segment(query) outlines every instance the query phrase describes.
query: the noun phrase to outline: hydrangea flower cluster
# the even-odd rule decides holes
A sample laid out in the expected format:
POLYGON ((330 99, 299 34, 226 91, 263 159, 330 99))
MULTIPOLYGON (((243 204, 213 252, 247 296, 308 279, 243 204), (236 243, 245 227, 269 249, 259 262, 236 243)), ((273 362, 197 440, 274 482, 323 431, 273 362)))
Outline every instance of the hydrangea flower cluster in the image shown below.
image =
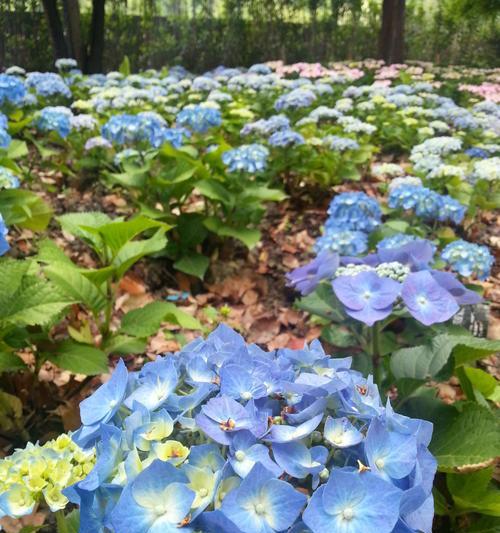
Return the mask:
POLYGON ((78 67, 78 64, 76 60, 72 58, 60 58, 55 61, 55 66, 58 70, 63 71, 74 69, 78 67))
POLYGON ((494 157, 492 158, 488 158, 478 161, 474 163, 472 175, 471 174, 470 179, 473 183, 479 180, 483 180, 491 182, 500 182, 500 157, 494 157))
POLYGON ((237 172, 242 171, 252 173, 263 171, 266 167, 269 154, 269 150, 263 145, 254 143, 252 144, 242 145, 236 148, 227 151, 222 154, 222 160, 224 164, 228 166, 229 172, 237 172))
POLYGON ((41 501, 45 501, 52 512, 58 511, 65 508, 69 499, 63 495, 62 491, 86 477, 94 467, 95 455, 93 449, 83 450, 66 434, 62 434, 56 439, 48 442, 42 446, 30 443, 26 448, 17 450, 11 455, 0 461, 0 518, 7 516, 18 518, 30 514, 41 501))
POLYGON ((428 220, 432 220, 445 221, 449 220, 458 225, 463 220, 466 211, 466 207, 456 200, 447 195, 442 195, 430 189, 416 185, 402 185, 390 190, 388 200, 388 206, 394 209, 413 210, 416 215, 428 220))
POLYGON ((333 135, 328 135, 323 138, 323 144, 329 148, 334 151, 342 152, 350 150, 356 150, 360 148, 359 143, 355 140, 350 138, 333 135))
POLYGON ((336 252, 342 255, 360 255, 368 249, 368 234, 378 227, 381 222, 382 213, 378 201, 361 192, 349 192, 336 195, 330 204, 328 211, 329 216, 325 224, 324 234, 315 242, 315 252, 325 251, 336 252))
POLYGON ((10 247, 6 239, 6 237, 8 233, 8 229, 4 221, 2 214, 0 212, 0 256, 2 256, 9 251, 10 247))
POLYGON ((288 147, 292 146, 301 145, 305 143, 304 137, 299 133, 290 129, 282 129, 275 132, 269 137, 268 142, 270 146, 277 147, 288 147))
MULTIPOLYGON (((305 288, 310 293, 320 281, 334 277, 332 284, 336 296, 344 306, 346 314, 370 326, 388 317, 396 310, 404 310, 421 323, 427 326, 446 321, 453 317, 462 305, 479 303, 481 299, 478 294, 468 289, 450 273, 432 269, 430 265, 434 255, 434 246, 426 240, 417 240, 396 248, 379 248, 377 252, 361 258, 346 257, 328 258, 329 264, 348 265, 342 269, 327 269, 320 264, 315 265, 316 272, 323 272, 326 276, 313 278, 305 288)), ((307 266, 290 272, 287 277, 290 285, 302 291, 304 287, 303 273, 307 266)), ((321 260, 326 261, 324 255, 321 260)))
POLYGON ((56 96, 60 96, 66 98, 71 98, 72 94, 70 89, 61 76, 54 73, 47 73, 33 72, 28 74, 26 81, 26 87, 33 88, 38 96, 48 98, 56 96))
POLYGON ((49 106, 43 108, 35 119, 36 127, 43 132, 57 132, 62 138, 66 138, 69 134, 71 130, 71 117, 73 116, 71 110, 63 106, 49 106))
POLYGON ((96 136, 88 139, 87 140, 84 147, 85 151, 89 151, 94 149, 96 148, 111 149, 112 145, 108 140, 101 136, 96 136))
POLYGON ((13 189, 18 188, 20 184, 19 179, 10 169, 0 166, 0 189, 13 189))
POLYGON ((0 148, 4 149, 8 148, 10 144, 12 139, 8 132, 8 119, 4 114, 0 113, 0 148))
POLYGON ((253 134, 261 135, 266 137, 277 131, 290 128, 290 120, 284 115, 272 115, 269 119, 259 119, 258 121, 247 123, 240 132, 241 137, 253 134))
POLYGON ((280 111, 290 109, 296 109, 310 106, 317 99, 316 94, 312 90, 299 87, 279 97, 276 101, 274 107, 276 111, 280 111))
POLYGON ((214 108, 201 105, 190 105, 181 110, 176 117, 176 122, 182 126, 185 126, 197 133, 206 133, 210 128, 219 126, 222 122, 221 114, 219 110, 214 108))
POLYGON ((440 257, 447 262, 453 270, 465 277, 469 277, 474 276, 481 280, 486 279, 490 274, 494 262, 494 258, 486 246, 472 243, 462 240, 457 240, 447 245, 443 250, 440 257))
POLYGON ((136 115, 126 114, 113 115, 101 129, 102 136, 106 139, 118 145, 135 145, 138 143, 145 143, 154 148, 159 148, 163 143, 168 142, 177 148, 181 146, 185 137, 190 137, 190 132, 184 128, 168 128, 165 120, 159 114, 152 112, 143 112, 136 115))
POLYGON ((0 105, 8 104, 16 106, 22 103, 26 94, 26 88, 22 80, 13 75, 5 74, 0 74, 0 105))
POLYGON ((335 359, 325 354, 318 340, 301 350, 283 349, 268 353, 254 345, 247 345, 241 336, 223 324, 205 339, 197 338, 176 354, 158 358, 137 372, 129 373, 120 361, 110 380, 81 404, 82 428, 73 436, 78 444, 96 448, 96 465, 87 477, 63 492, 71 502, 80 505, 80 531, 124 533, 144 532, 241 533, 303 531, 314 533, 365 531, 431 531, 433 512, 431 487, 437 463, 428 450, 433 424, 394 413, 389 402, 384 406, 374 381, 351 369, 351 358, 335 359))

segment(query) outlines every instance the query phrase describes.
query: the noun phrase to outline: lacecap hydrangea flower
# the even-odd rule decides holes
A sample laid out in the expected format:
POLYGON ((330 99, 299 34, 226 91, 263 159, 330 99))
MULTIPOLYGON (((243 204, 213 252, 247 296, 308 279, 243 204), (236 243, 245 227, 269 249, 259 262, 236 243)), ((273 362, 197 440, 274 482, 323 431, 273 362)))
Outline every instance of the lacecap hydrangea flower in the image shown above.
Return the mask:
POLYGON ((490 274, 494 262, 494 258, 486 246, 472 243, 462 240, 457 240, 447 245, 443 250, 440 257, 447 262, 453 270, 465 277, 469 277, 474 276, 481 280, 486 279, 490 274))
MULTIPOLYGON (((377 253, 367 255, 363 258, 339 257, 340 266, 334 273, 332 284, 335 294, 342 304, 347 315, 370 326, 388 317, 396 310, 403 310, 426 326, 446 321, 453 317, 462 305, 477 304, 482 300, 478 294, 468 289, 451 273, 432 269, 430 265, 434 255, 435 247, 431 242, 420 239, 396 248, 379 248, 377 253)), ((289 284, 301 290, 294 271, 288 275, 289 284)), ((311 284, 307 287, 309 292, 314 289, 311 284)), ((320 270, 322 265, 316 265, 316 270, 320 270)))
POLYGON ((176 116, 176 121, 179 125, 184 126, 197 133, 204 133, 210 129, 210 128, 219 126, 222 122, 221 114, 219 110, 214 108, 201 105, 189 105, 182 109, 176 116))
POLYGON ((42 501, 46 503, 50 510, 54 512, 64 509, 68 502, 68 498, 62 494, 63 490, 86 477, 94 467, 95 457, 93 449, 82 450, 66 433, 56 439, 48 442, 42 446, 29 443, 25 449, 18 449, 11 455, 0 461, 0 518, 6 516, 18 518, 32 513, 37 505, 42 501))
POLYGON ((237 172, 242 171, 252 173, 263 171, 266 167, 269 154, 269 150, 265 146, 256 143, 252 144, 246 144, 227 151, 222 154, 222 160, 224 164, 228 166, 229 172, 237 172))
POLYGON ((325 354, 318 340, 301 350, 283 349, 267 353, 255 345, 247 345, 242 337, 223 324, 205 339, 197 338, 177 353, 158 358, 139 371, 129 373, 121 361, 108 381, 81 404, 82 427, 73 437, 81 446, 96 448, 96 465, 87 477, 63 492, 70 501, 80 506, 80 530, 85 532, 109 530, 114 533, 176 532, 207 533, 267 533, 304 530, 316 533, 367 531, 389 533, 396 529, 430 533, 433 515, 432 483, 437 463, 428 450, 433 424, 394 413, 389 403, 384 407, 374 381, 351 369, 351 358, 336 359, 325 354))

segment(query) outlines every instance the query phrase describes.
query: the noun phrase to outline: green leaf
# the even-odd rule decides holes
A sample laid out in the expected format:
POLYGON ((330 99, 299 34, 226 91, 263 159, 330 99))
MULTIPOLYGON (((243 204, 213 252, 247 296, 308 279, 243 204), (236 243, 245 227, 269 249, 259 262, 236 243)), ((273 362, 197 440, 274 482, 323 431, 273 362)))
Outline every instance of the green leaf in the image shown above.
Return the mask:
POLYGON ((97 253, 102 253, 103 244, 101 236, 97 233, 84 228, 92 228, 96 229, 111 222, 111 218, 106 214, 99 212, 86 212, 84 213, 71 213, 59 216, 57 219, 64 231, 72 235, 82 239, 91 245, 97 253))
POLYGON ((178 270, 187 274, 203 279, 203 278, 210 263, 209 259, 203 255, 193 252, 190 253, 190 254, 183 257, 176 261, 173 266, 178 270))
POLYGON ((215 217, 209 217, 203 222, 206 228, 220 236, 227 237, 231 237, 241 241, 249 248, 253 248, 259 241, 261 236, 260 231, 256 229, 242 228, 237 228, 225 225, 225 224, 215 217))
POLYGON ((500 430, 497 418, 486 408, 471 402, 466 402, 462 407, 461 411, 453 407, 442 408, 432 412, 422 412, 421 416, 432 421, 434 425, 434 434, 429 448, 438 460, 439 470, 447 472, 452 472, 458 470, 469 470, 485 466, 497 456, 500 439, 500 430))
POLYGON ((24 363, 22 359, 15 354, 10 352, 0 352, 0 372, 12 372, 22 370, 27 368, 26 364, 24 363))
POLYGON ((465 374, 472 385, 474 389, 478 390, 480 392, 487 398, 495 393, 495 391, 498 386, 498 381, 490 374, 480 369, 469 367, 464 367, 463 369, 465 374))
POLYGON ((171 228, 168 225, 141 215, 138 216, 128 221, 115 221, 101 226, 97 229, 102 236, 105 244, 112 251, 112 257, 115 257, 122 247, 136 236, 149 229, 162 227, 166 231, 171 228))
POLYGON ((283 200, 288 197, 284 192, 278 189, 272 189, 262 185, 253 185, 246 186, 243 192, 239 197, 244 201, 248 200, 251 201, 263 201, 261 202, 273 201, 278 202, 283 200))
POLYGON ((28 155, 28 148, 26 142, 17 139, 13 139, 10 144, 7 150, 7 157, 10 159, 17 159, 28 155))
POLYGON ((148 239, 137 241, 131 241, 126 243, 120 250, 113 260, 112 265, 116 267, 116 275, 119 280, 130 267, 143 257, 160 251, 164 249, 167 243, 167 239, 164 235, 165 231, 164 227, 158 229, 154 235, 148 239))
POLYGON ((141 308, 130 311, 123 316, 121 324, 121 332, 138 337, 148 337, 156 333, 160 328, 162 322, 169 321, 185 328, 194 329, 201 329, 201 325, 198 320, 179 309, 174 304, 167 302, 158 302, 150 303, 141 308))
POLYGON ((467 529, 463 530, 463 533, 498 533, 500 530, 500 519, 497 517, 485 516, 481 516, 470 525, 467 529))
POLYGON ((496 516, 500 516, 500 490, 490 485, 492 479, 493 467, 465 474, 447 474, 447 485, 459 513, 467 513, 474 512, 496 516))
POLYGON ((45 275, 65 294, 73 300, 84 304, 95 314, 104 309, 107 303, 107 298, 101 291, 74 266, 70 266, 60 263, 55 263, 44 268, 45 275))
POLYGON ((69 266, 75 266, 71 260, 57 244, 53 241, 49 239, 43 239, 39 244, 38 252, 37 256, 37 260, 48 264, 55 263, 60 263, 65 264, 69 266))
POLYGON ((444 367, 452 352, 455 343, 452 337, 446 334, 435 336, 429 345, 420 346, 400 349, 393 353, 390 362, 392 372, 397 379, 408 378, 425 380, 434 376, 444 367))
POLYGON ((336 346, 344 348, 356 345, 357 343, 356 337, 351 333, 347 327, 339 325, 333 325, 327 326, 322 330, 321 337, 329 343, 336 346))
POLYGON ((48 359, 61 368, 77 374, 91 375, 95 375, 108 372, 107 357, 106 353, 96 348, 85 344, 81 344, 68 340, 58 345, 56 349, 50 353, 45 354, 48 359))
POLYGON ((130 61, 127 55, 125 55, 119 67, 119 72, 125 76, 129 76, 131 72, 130 65, 130 61))
POLYGON ((123 354, 123 355, 144 353, 147 343, 147 339, 118 334, 111 337, 103 343, 102 348, 107 354, 123 354))
POLYGON ((462 336, 457 336, 455 342, 456 347, 453 351, 456 366, 483 358, 489 355, 500 351, 500 341, 496 340, 497 341, 475 337, 471 335, 464 335, 462 336))
POLYGON ((202 195, 212 200, 219 201, 228 206, 234 206, 234 198, 221 183, 217 181, 212 179, 206 180, 201 180, 196 183, 195 186, 202 195))
POLYGON ((342 311, 343 307, 336 298, 330 285, 326 283, 323 283, 318 286, 314 292, 301 298, 296 302, 295 306, 311 314, 316 315, 327 320, 337 322, 341 322, 345 319, 345 315, 342 311))
POLYGON ((51 207, 46 202, 33 192, 22 189, 8 189, 0 191, 0 211, 7 225, 16 225, 34 231, 41 231, 45 229, 50 221, 53 212, 51 207))

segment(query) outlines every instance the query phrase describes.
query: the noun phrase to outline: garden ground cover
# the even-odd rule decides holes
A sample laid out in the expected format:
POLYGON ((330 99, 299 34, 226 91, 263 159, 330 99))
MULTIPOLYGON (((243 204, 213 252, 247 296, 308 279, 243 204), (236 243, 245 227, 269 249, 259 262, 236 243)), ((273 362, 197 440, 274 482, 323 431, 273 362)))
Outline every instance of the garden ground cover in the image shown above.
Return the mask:
MULTIPOLYGON (((3 317, 2 345, 4 362, 1 447, 6 455, 29 440, 45 441, 80 427, 80 403, 109 381, 108 369, 121 368, 120 357, 133 372, 167 352, 174 352, 224 322, 262 348, 301 350, 306 342, 321 338, 328 354, 353 356, 353 372, 374 373, 382 392, 406 415, 435 421, 435 438, 431 450, 438 458, 444 502, 435 494, 438 527, 474 526, 474 514, 496 516, 494 498, 485 487, 492 475, 495 433, 486 431, 498 401, 496 345, 481 338, 499 339, 500 309, 498 183, 498 124, 495 104, 494 71, 444 72, 422 67, 386 67, 368 62, 336 73, 315 65, 282 66, 255 66, 253 73, 227 69, 196 78, 174 68, 166 93, 141 92, 133 84, 152 84, 158 73, 143 77, 114 73, 89 91, 79 73, 63 72, 61 77, 32 78, 31 100, 10 111, 2 164, 23 178, 20 186, 5 187, 2 196, 10 250, 0 264, 15 278, 18 264, 28 289, 43 279, 54 297, 72 297, 47 303, 59 306, 47 324, 38 315, 18 331, 3 317), (446 268, 445 279, 459 304, 477 303, 479 291, 490 305, 468 306, 450 322, 459 306, 440 287, 437 291, 448 307, 428 316, 403 305, 396 294, 384 309, 351 309, 336 289, 337 281, 349 276, 373 277, 373 263, 362 263, 364 253, 388 238, 425 240, 409 261, 416 272, 402 271, 403 260, 382 260, 380 274, 389 286, 428 275, 417 258, 462 240, 490 248, 477 248, 462 263, 435 257, 433 273, 446 268), (301 289, 301 267, 315 256, 321 262, 338 261, 338 256, 357 256, 341 263, 354 274, 338 274, 331 286, 329 274, 315 278, 315 292, 301 289), (470 437, 470 420, 478 420, 486 430, 464 448, 450 449, 448 429, 470 437), (85 96, 96 106, 99 122, 89 113, 76 113, 68 123, 68 108, 46 106, 68 96, 69 87, 79 96, 72 108, 90 111, 85 96), (484 503, 471 502, 460 491, 459 473, 469 482, 480 484, 484 503), (55 216, 43 224, 33 224, 41 198, 55 216), (425 195, 425 203, 409 206, 399 189, 425 195), (337 201, 347 201, 347 219, 336 226, 335 209, 337 201), (16 199, 29 198, 31 208, 17 212, 16 199), (373 314, 391 321, 371 329, 373 314), (351 218, 349 205, 367 210, 351 218), (460 281, 450 282, 450 269, 460 273, 460 281), (171 128, 158 110, 176 123, 171 128), (156 112, 141 116, 143 106, 156 112), (458 106, 446 94, 451 94, 464 105, 458 106), (189 105, 206 99, 210 105, 189 105), (470 84, 458 87, 461 76, 470 84), (290 284, 303 292, 301 300, 290 284)), ((7 301, 16 299, 6 282, 7 301)), ((44 518, 44 506, 33 520, 44 518)))

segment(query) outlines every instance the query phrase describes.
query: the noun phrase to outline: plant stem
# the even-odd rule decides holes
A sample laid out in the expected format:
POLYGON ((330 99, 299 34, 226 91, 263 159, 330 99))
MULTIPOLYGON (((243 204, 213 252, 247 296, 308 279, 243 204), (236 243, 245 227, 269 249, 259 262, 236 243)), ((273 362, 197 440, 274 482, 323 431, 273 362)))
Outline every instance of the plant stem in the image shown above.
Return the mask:
POLYGON ((55 513, 57 529, 57 533, 69 533, 68 525, 67 524, 63 510, 59 510, 55 512, 55 513))
POLYGON ((373 369, 374 375, 374 380, 377 385, 381 388, 383 377, 380 350, 380 332, 378 324, 375 324, 371 329, 371 343, 370 350, 372 358, 373 369))

